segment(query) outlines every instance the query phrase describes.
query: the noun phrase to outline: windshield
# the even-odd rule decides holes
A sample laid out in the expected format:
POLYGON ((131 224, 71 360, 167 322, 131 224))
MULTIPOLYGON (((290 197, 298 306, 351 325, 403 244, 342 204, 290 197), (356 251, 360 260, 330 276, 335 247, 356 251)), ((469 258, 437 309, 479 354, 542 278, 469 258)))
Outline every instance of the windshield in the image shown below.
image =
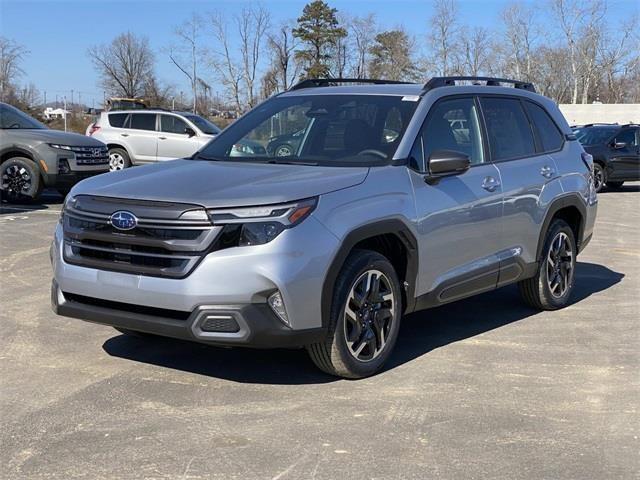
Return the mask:
POLYGON ((194 159, 240 161, 259 161, 273 163, 292 163, 335 166, 370 166, 387 164, 392 157, 417 105, 416 101, 403 101, 401 96, 365 95, 336 95, 287 96, 274 98, 260 105, 230 126, 196 155, 194 159))
POLYGON ((186 118, 194 124, 205 134, 211 135, 215 135, 219 134, 221 130, 216 125, 209 121, 199 116, 195 115, 186 115, 186 118))
POLYGON ((613 126, 604 126, 602 127, 583 127, 574 129, 574 132, 579 142, 583 145, 593 145, 604 144, 611 138, 612 138, 619 129, 619 127, 613 126))
POLYGON ((0 129, 46 129, 47 127, 21 111, 9 105, 4 104, 0 104, 0 129))

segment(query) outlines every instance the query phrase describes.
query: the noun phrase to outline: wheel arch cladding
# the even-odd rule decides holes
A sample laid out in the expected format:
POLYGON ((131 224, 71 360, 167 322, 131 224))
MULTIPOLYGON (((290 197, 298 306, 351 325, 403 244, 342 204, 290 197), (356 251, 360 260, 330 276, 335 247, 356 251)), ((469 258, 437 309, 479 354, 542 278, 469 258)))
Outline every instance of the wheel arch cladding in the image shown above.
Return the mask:
POLYGON ((401 283, 404 309, 406 313, 412 312, 415 304, 415 282, 417 277, 418 257, 417 240, 409 228, 401 219, 386 219, 359 227, 347 234, 329 267, 328 272, 323 284, 321 303, 322 317, 322 326, 327 327, 336 280, 349 254, 355 249, 366 249, 375 251, 386 257, 394 267, 401 283), (407 281, 407 288, 403 287, 407 281))
POLYGON ((574 234, 575 239, 579 252, 582 240, 582 234, 584 230, 584 224, 586 216, 586 206, 583 200, 576 194, 570 194, 557 199, 551 204, 548 210, 539 235, 536 258, 539 260, 543 250, 546 235, 553 220, 558 219, 564 220, 571 228, 574 234))

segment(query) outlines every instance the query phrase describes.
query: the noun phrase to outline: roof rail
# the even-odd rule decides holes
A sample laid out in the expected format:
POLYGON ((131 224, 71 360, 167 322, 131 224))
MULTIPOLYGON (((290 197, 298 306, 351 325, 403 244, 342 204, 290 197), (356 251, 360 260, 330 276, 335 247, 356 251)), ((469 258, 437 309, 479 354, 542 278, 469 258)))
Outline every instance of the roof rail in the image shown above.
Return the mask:
POLYGON ((292 91, 301 89, 310 88, 332 86, 336 86, 341 83, 366 84, 374 84, 378 85, 385 84, 411 84, 411 82, 377 79, 340 78, 315 78, 303 80, 289 88, 288 91, 292 91))
POLYGON ((514 88, 521 89, 532 92, 536 92, 535 88, 532 83, 515 80, 490 77, 464 76, 449 76, 445 77, 432 77, 424 86, 424 91, 428 91, 432 89, 447 86, 455 86, 455 82, 458 81, 486 82, 486 86, 501 86, 502 83, 513 84, 514 88))

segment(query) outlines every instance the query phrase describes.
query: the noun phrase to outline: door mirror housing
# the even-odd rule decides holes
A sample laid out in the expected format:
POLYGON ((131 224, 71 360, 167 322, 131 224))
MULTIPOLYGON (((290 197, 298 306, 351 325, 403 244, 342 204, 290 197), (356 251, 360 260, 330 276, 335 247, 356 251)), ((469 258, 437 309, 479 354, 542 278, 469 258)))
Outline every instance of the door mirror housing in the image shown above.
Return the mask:
POLYGON ((435 183, 441 178, 460 174, 465 172, 469 169, 471 164, 469 156, 462 152, 450 150, 436 150, 429 157, 427 166, 429 173, 425 176, 425 181, 430 184, 435 183))
POLYGON ((627 147, 627 143, 626 142, 622 142, 614 141, 613 146, 614 149, 622 149, 627 147))
POLYGON ((196 135, 196 132, 190 127, 186 127, 184 131, 184 133, 188 135, 189 137, 190 138, 196 135))

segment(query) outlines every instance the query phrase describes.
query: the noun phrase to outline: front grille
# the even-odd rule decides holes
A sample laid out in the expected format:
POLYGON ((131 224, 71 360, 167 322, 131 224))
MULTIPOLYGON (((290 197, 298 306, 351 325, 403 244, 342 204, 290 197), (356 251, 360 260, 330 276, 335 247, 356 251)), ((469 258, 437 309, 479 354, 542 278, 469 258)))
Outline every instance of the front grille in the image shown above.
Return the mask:
POLYGON ((64 256, 67 263, 94 268, 142 275, 181 278, 187 276, 207 253, 216 247, 216 242, 222 227, 213 226, 208 220, 180 220, 180 214, 192 210, 202 210, 197 205, 134 201, 80 195, 75 198, 75 205, 64 210, 64 256), (127 210, 137 217, 137 226, 130 230, 120 230, 111 225, 110 215, 119 210, 127 210))
POLYGON ((74 152, 76 159, 76 163, 79 165, 88 165, 105 164, 109 162, 107 146, 88 147, 82 146, 75 146, 70 149, 74 152))

